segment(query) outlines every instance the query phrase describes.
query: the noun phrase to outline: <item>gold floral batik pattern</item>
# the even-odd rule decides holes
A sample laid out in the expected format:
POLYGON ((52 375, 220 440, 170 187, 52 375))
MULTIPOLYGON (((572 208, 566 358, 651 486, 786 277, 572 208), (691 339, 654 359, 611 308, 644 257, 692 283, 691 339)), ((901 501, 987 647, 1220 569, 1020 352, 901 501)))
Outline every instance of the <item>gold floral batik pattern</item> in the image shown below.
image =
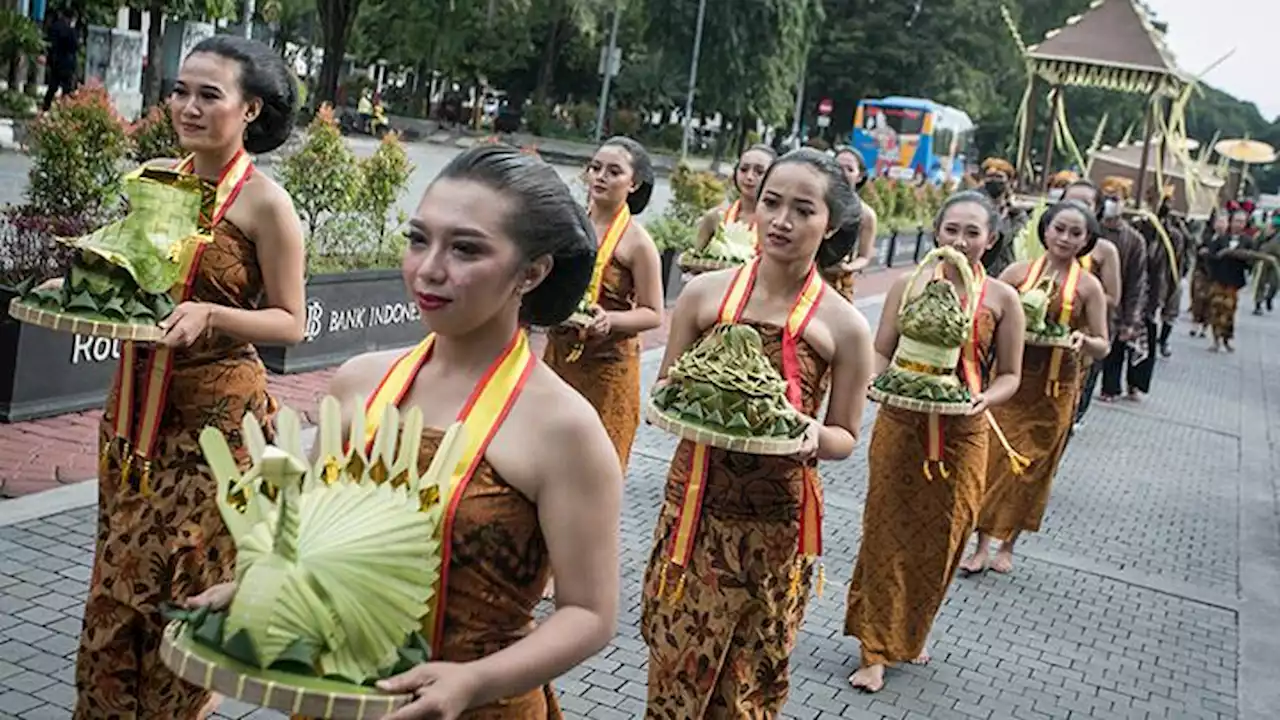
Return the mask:
MULTIPOLYGON (((543 359, 559 376, 586 398, 597 411, 614 446, 625 475, 631 449, 640 420, 640 341, 637 336, 615 334, 587 341, 581 357, 571 363, 567 359, 579 339, 577 330, 557 328, 549 332, 549 341, 543 359)), ((624 312, 635 308, 635 293, 634 280, 630 270, 618 264, 615 256, 604 270, 599 303, 605 311, 624 312)))
MULTIPOLYGON (((924 474, 928 445, 929 415, 882 405, 878 410, 870 444, 868 491, 863 510, 863 534, 847 598, 845 634, 857 638, 861 646, 861 666, 890 665, 914 659, 924 650, 932 624, 954 576, 981 505, 988 454, 988 424, 983 416, 940 416, 943 473, 935 463, 931 478, 924 474)), ((997 323, 991 310, 983 306, 978 315, 978 348, 984 386, 989 380, 994 361, 992 341, 997 323)))
MULTIPOLYGON (((649 648, 647 718, 669 720, 697 720, 703 718, 775 718, 780 714, 789 691, 789 661, 810 593, 813 567, 804 567, 797 584, 791 585, 798 552, 799 516, 806 474, 813 474, 821 498, 815 463, 788 457, 751 455, 712 449, 701 515, 681 593, 673 592, 679 570, 666 564, 691 465, 693 443, 682 440, 671 463, 662 510, 658 520, 643 588, 641 632, 649 648)), ((803 413, 817 414, 829 379, 827 363, 802 339, 797 342, 803 413)), ((768 357, 781 370, 782 331, 779 327, 752 323, 760 332, 768 357)))
MULTIPOLYGON (((252 345, 215 333, 176 353, 173 375, 161 417, 161 427, 148 486, 143 487, 135 471, 125 482, 120 448, 111 442, 118 383, 111 390, 99 437, 106 454, 99 482, 97 544, 76 668, 78 696, 75 718, 86 720, 115 717, 169 720, 193 718, 209 696, 203 690, 180 681, 159 661, 158 650, 164 623, 158 608, 166 601, 185 598, 233 577, 235 550, 217 507, 216 486, 198 443, 198 434, 206 425, 220 429, 245 470, 249 461, 239 431, 244 415, 251 412, 269 424, 275 407, 267 392, 265 371, 252 345)), ((200 258, 192 299, 240 308, 257 308, 264 290, 254 244, 226 219, 215 228, 213 239, 200 258)), ((148 354, 144 350, 138 368, 120 368, 144 376, 148 354)))

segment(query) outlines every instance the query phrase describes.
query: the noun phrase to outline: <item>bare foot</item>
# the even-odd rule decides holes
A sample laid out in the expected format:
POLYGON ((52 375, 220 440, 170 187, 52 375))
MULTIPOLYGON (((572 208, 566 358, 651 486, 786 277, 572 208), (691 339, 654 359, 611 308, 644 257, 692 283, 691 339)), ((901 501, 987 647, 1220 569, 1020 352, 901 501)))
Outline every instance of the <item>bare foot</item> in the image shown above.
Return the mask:
POLYGON ((875 693, 884 688, 884 666, 878 664, 860 668, 848 678, 853 688, 868 693, 875 693))
POLYGON ((910 661, 912 665, 927 665, 931 660, 931 656, 927 647, 918 655, 918 656, 910 661))
POLYGON ((966 576, 984 573, 988 568, 988 552, 984 549, 976 552, 968 558, 963 561, 959 567, 960 572, 966 576))
POLYGON ((991 564, 990 569, 995 572, 1002 574, 1009 574, 1013 569, 1014 565, 1012 552, 1001 550, 997 554, 994 560, 991 564))
POLYGON ((1224 341, 1224 345, 1227 352, 1232 353, 1236 352, 1234 348, 1229 341, 1224 341))

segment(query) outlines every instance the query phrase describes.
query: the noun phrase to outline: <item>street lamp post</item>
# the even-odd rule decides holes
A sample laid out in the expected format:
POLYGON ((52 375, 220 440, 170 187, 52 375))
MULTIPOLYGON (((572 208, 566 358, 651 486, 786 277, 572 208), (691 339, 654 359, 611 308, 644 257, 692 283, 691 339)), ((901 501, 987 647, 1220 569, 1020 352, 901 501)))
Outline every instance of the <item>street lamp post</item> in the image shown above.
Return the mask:
POLYGON ((688 148, 690 141, 693 105, 696 90, 697 74, 705 13, 706 0, 699 0, 694 43, 690 68, 687 95, 683 121, 683 128, 680 154, 682 159, 687 156, 688 148))
POLYGON ((252 39, 252 34, 253 18, 255 11, 255 0, 244 0, 244 21, 243 36, 247 39, 252 39))
POLYGON ((615 0, 612 24, 607 52, 603 64, 603 79, 594 135, 596 142, 601 141, 605 120, 612 76, 614 71, 616 45, 620 14, 620 0, 615 0))

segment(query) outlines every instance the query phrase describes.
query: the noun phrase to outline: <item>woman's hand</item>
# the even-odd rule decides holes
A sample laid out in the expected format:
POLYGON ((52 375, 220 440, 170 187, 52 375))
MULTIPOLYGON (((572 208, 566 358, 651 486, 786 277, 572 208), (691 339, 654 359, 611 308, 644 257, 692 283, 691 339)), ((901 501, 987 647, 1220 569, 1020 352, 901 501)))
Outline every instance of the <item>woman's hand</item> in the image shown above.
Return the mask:
POLYGON ((816 455, 819 449, 820 439, 820 435, 823 424, 814 418, 802 415, 807 424, 802 439, 801 446, 796 455, 804 460, 810 459, 816 455))
POLYGON ((985 393, 980 393, 972 397, 969 415, 979 415, 985 413, 988 409, 988 401, 985 393))
POLYGON ((159 327, 166 332, 160 343, 171 348, 179 348, 188 347, 211 329, 213 304, 188 301, 179 304, 169 316, 160 322, 159 327))
POLYGON ((388 716, 385 720, 454 720, 469 708, 479 688, 479 681, 470 665, 444 662, 429 662, 418 665, 405 673, 377 682, 378 689, 392 693, 411 693, 416 696, 415 700, 388 716))
POLYGON ((592 306, 593 321, 587 328, 588 334, 593 337, 603 337, 609 335, 611 328, 611 320, 608 312, 598 305, 592 306))
POLYGON ((222 610, 228 607, 234 598, 238 585, 233 581, 212 586, 196 596, 188 598, 183 602, 183 606, 187 608, 207 607, 211 610, 222 610))

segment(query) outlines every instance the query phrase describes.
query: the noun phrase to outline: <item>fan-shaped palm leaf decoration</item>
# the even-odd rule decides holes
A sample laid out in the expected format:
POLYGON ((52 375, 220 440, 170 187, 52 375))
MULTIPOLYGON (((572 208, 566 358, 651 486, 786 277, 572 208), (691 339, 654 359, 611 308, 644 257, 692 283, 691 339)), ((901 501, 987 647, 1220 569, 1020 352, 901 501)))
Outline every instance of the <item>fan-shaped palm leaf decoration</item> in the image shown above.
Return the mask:
POLYGON ((425 475, 417 472, 422 430, 422 413, 415 407, 402 416, 394 406, 385 410, 369 453, 364 453, 365 419, 361 410, 352 419, 345 449, 342 442, 342 422, 338 402, 330 396, 321 401, 317 460, 305 462, 298 415, 287 408, 279 413, 277 445, 267 445, 255 417, 245 417, 243 433, 253 464, 242 476, 220 431, 206 427, 199 441, 217 480, 221 513, 237 545, 237 593, 225 612, 172 613, 195 624, 195 638, 252 667, 344 680, 361 685, 426 659, 426 643, 416 634, 423 624, 441 572, 440 510, 448 501, 451 476, 463 450, 461 423, 450 428, 425 475))
POLYGON ((731 221, 718 226, 713 236, 702 250, 690 250, 685 254, 688 259, 706 262, 720 263, 727 266, 744 264, 755 256, 756 233, 745 223, 738 221, 731 221))

